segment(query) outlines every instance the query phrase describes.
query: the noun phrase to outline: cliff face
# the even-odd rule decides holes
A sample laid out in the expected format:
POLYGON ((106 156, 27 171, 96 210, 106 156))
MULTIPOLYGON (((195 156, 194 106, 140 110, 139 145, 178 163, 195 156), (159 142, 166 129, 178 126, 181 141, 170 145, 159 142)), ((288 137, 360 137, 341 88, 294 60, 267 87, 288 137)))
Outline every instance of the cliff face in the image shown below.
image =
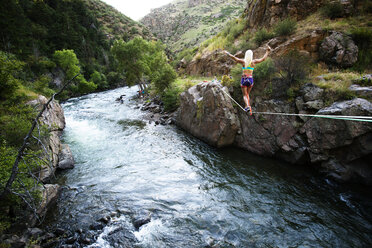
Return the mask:
POLYGON ((237 18, 244 9, 245 5, 245 0, 178 0, 159 8, 155 9, 140 21, 143 24, 154 34, 166 44, 167 44, 171 51, 175 52, 187 48, 201 44, 205 40, 218 33, 229 20, 237 18))
POLYGON ((245 13, 248 25, 251 27, 264 26, 270 26, 283 19, 289 16, 297 20, 301 20, 310 14, 314 12, 327 1, 325 0, 307 0, 303 1, 291 0, 248 0, 246 10, 245 8, 245 13))
MULTIPOLYGON (((238 147, 260 155, 279 158, 294 164, 311 164, 331 177, 344 181, 352 180, 368 184, 372 184, 372 129, 370 122, 361 122, 320 118, 309 118, 293 116, 260 114, 254 114, 250 116, 236 107, 236 113, 228 108, 220 107, 220 111, 213 111, 217 103, 206 99, 218 99, 218 106, 228 106, 232 104, 228 97, 221 97, 220 85, 202 83, 191 88, 182 95, 180 110, 177 115, 177 124, 197 137, 212 145, 219 147, 233 144, 238 147), (224 127, 230 127, 230 137, 235 137, 233 142, 228 142, 221 144, 217 141, 220 137, 214 133, 223 133, 224 127), (220 112, 227 112, 230 117, 226 119, 220 112), (198 109, 198 114, 194 111, 181 111, 187 109, 198 109), (197 123, 197 125, 185 125, 185 119, 189 123, 197 123), (240 125, 235 125, 237 119, 240 125)), ((259 112, 286 113, 303 113, 316 105, 321 109, 316 114, 325 115, 372 116, 372 103, 366 100, 358 98, 349 101, 337 102, 329 107, 323 108, 320 103, 322 95, 322 90, 313 85, 309 84, 302 87, 302 95, 296 99, 297 104, 278 100, 269 100, 261 101, 257 99, 256 103, 253 107, 254 111, 259 112)))

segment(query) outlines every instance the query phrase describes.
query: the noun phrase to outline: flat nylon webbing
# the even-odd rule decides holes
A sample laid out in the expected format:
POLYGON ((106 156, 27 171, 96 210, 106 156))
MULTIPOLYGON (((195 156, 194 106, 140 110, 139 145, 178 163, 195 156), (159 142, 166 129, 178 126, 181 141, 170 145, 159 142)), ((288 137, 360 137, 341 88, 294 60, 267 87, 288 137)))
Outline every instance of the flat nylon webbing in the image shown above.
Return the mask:
MULTIPOLYGON (((353 116, 333 115, 319 115, 313 114, 315 115, 309 114, 302 114, 284 113, 264 112, 252 112, 252 114, 260 114, 273 115, 290 116, 307 117, 324 118, 340 120, 360 121, 363 122, 372 122, 372 116, 353 116)), ((232 100, 245 112, 246 112, 242 106, 226 92, 220 87, 222 91, 223 92, 232 100)))

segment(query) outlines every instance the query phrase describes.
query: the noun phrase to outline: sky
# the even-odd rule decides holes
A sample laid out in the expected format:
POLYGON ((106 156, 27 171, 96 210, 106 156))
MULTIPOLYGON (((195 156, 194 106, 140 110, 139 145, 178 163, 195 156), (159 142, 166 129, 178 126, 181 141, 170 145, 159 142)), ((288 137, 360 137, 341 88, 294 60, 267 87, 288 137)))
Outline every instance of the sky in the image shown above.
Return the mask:
POLYGON ((101 0, 103 1, 110 5, 114 7, 125 15, 136 21, 138 21, 147 14, 150 13, 150 10, 156 8, 160 7, 169 3, 173 1, 171 0, 101 0))

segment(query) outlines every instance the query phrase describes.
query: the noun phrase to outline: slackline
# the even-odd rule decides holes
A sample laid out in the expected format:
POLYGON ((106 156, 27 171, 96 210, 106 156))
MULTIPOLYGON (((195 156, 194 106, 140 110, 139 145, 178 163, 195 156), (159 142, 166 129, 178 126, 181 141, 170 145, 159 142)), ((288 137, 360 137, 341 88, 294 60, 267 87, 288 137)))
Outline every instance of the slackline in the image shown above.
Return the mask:
MULTIPOLYGON (((354 116, 334 115, 329 115, 309 114, 303 114, 285 113, 265 112, 256 112, 252 111, 252 114, 260 114, 271 115, 290 116, 307 117, 324 118, 340 120, 358 121, 365 122, 372 122, 372 116, 354 116)), ((222 91, 223 92, 232 100, 245 112, 246 112, 242 106, 226 92, 220 87, 222 91)))

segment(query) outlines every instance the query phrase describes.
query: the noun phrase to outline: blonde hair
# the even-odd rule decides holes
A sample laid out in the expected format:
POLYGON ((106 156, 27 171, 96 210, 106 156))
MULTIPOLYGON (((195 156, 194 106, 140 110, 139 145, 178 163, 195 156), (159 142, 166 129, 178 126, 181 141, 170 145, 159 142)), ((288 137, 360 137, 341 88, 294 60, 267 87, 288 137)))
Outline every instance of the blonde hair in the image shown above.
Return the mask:
POLYGON ((245 58, 244 59, 245 63, 245 67, 248 67, 251 63, 253 59, 253 51, 251 50, 247 50, 245 54, 245 58))

